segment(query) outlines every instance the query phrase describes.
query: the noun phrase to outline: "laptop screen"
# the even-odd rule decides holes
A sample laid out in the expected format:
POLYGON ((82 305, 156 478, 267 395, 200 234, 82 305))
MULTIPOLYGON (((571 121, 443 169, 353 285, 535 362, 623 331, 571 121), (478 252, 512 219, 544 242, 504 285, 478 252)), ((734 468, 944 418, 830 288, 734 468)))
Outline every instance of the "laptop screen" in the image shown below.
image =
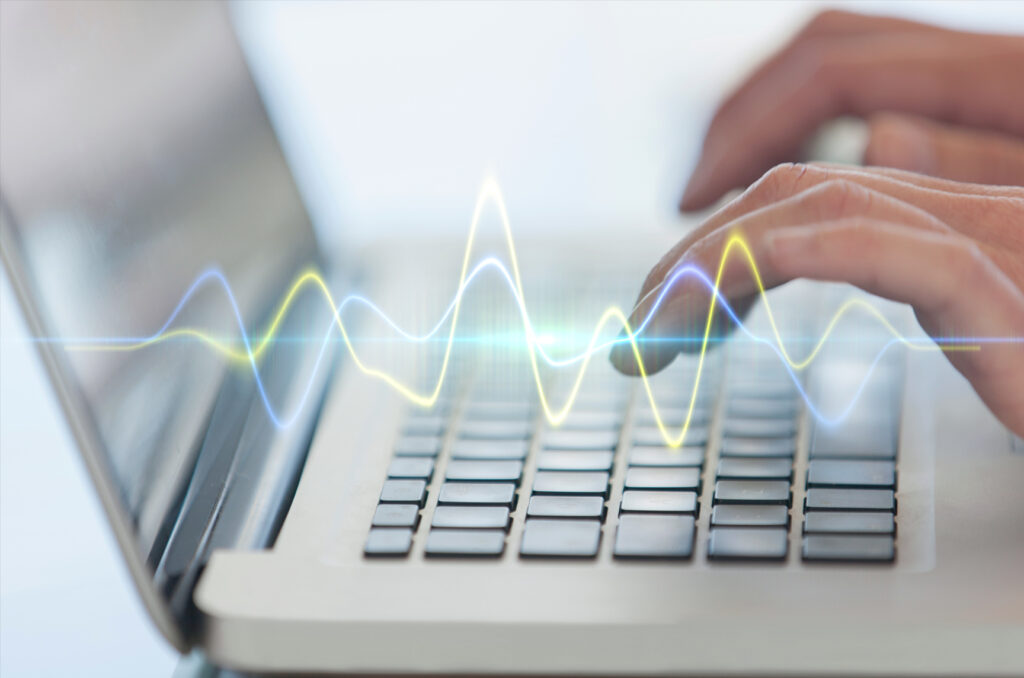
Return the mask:
POLYGON ((228 358, 216 346, 244 356, 239 320, 251 333, 300 269, 314 262, 317 246, 303 206, 232 32, 226 9, 215 3, 3 3, 0 36, 0 193, 9 237, 4 243, 17 267, 44 341, 52 341, 60 369, 102 451, 107 472, 133 525, 140 557, 152 567, 169 534, 168 516, 182 497, 221 385, 231 374, 252 369, 228 358), (203 339, 194 334, 167 332, 180 328, 201 330, 203 339))

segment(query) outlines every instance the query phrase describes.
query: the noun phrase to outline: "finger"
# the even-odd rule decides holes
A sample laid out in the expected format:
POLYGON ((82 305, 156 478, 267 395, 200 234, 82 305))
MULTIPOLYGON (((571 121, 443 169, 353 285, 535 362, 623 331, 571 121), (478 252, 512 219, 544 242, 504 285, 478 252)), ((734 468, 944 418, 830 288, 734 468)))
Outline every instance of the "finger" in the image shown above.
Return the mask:
MULTIPOLYGON (((693 285, 666 289, 679 275, 680 270, 692 268, 703 271, 727 299, 743 308, 750 307, 759 291, 758 275, 766 289, 780 283, 778 275, 757 256, 756 248, 766 232, 777 227, 823 222, 846 217, 899 221, 918 228, 948 233, 949 227, 925 211, 890 196, 852 182, 832 180, 745 215, 691 243, 665 273, 665 279, 640 299, 630 318, 631 324, 636 327, 652 316, 645 335, 658 340, 641 346, 641 353, 646 368, 655 371, 662 369, 682 350, 700 348, 699 344, 672 341, 674 337, 687 336, 704 329, 713 291, 693 285), (742 233, 750 249, 734 241, 737 233, 742 233)), ((612 361, 623 371, 634 374, 639 368, 631 351, 622 345, 613 352, 612 361)))
POLYGON ((958 181, 985 184, 1024 186, 1024 141, 1007 135, 942 124, 922 118, 895 114, 878 114, 871 119, 869 141, 864 154, 864 164, 886 166, 958 181))
MULTIPOLYGON (((783 278, 799 278, 848 282, 874 294, 913 305, 924 328, 933 336, 1019 338, 1024 331, 1024 293, 968 238, 879 222, 845 220, 816 228, 798 227, 775 230, 766 235, 761 249, 775 274, 783 278)), ((1021 432, 1024 422, 1024 345, 1010 341, 982 345, 980 350, 948 353, 950 360, 968 378, 995 415, 1021 432)))
POLYGON ((731 188, 748 184, 774 163, 796 159, 806 137, 825 121, 842 114, 865 115, 884 110, 913 113, 978 127, 1024 135, 1024 94, 1006 89, 1005 83, 1015 81, 1024 63, 1024 39, 1013 36, 975 35, 950 31, 931 32, 895 32, 803 41, 789 50, 770 72, 760 74, 758 80, 744 85, 745 94, 717 113, 710 126, 699 161, 687 188, 681 208, 688 210, 705 207, 731 188))
POLYGON ((932 214, 944 223, 994 246, 1005 246, 1007 239, 1019 238, 1021 230, 1016 228, 988 228, 988 221, 1000 222, 1000 219, 978 219, 989 211, 1002 209, 1002 203, 1024 200, 1024 191, 1015 187, 996 187, 955 182, 897 170, 813 164, 782 164, 774 167, 739 197, 713 214, 699 227, 686 236, 664 256, 645 279, 638 300, 663 281, 665 276, 692 245, 720 228, 769 205, 827 182, 840 180, 858 184, 914 205, 932 214))

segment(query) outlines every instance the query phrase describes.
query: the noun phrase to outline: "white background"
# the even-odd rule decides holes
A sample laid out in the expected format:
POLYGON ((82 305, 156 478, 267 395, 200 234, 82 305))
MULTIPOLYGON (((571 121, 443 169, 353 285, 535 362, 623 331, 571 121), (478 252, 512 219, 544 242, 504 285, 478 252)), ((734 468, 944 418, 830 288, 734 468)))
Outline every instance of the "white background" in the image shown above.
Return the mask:
MULTIPOLYGON (((744 70, 776 45, 815 9, 811 4, 566 4, 346 5, 258 3, 235 8, 260 81, 269 89, 273 111, 328 248, 338 250, 345 237, 392 236, 428 229, 460 234, 466 227, 475 192, 486 171, 500 179, 518 233, 555 228, 585 231, 625 222, 645 228, 671 228, 678 219, 673 209, 698 146, 700 130, 716 101, 744 70)), ((138 602, 36 356, 5 277, 0 298, 0 676, 166 676, 177 658, 155 631, 138 602)), ((1024 11, 1009 2, 990 4, 886 4, 884 11, 926 17, 957 27, 1024 31, 1024 11)))

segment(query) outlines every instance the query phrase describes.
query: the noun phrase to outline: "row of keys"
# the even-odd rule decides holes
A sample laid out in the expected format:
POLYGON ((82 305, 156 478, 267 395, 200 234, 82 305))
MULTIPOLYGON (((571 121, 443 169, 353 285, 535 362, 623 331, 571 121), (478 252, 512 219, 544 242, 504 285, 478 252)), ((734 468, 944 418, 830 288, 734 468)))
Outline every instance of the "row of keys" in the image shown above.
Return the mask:
POLYGON ((714 560, 784 560, 788 553, 789 508, 792 502, 791 486, 796 445, 798 407, 795 389, 787 374, 775 372, 765 375, 762 368, 750 368, 747 375, 742 372, 739 365, 732 365, 732 371, 740 376, 730 384, 722 429, 722 439, 712 498, 713 505, 707 547, 708 558, 714 560), (746 379, 752 373, 755 379, 746 379))

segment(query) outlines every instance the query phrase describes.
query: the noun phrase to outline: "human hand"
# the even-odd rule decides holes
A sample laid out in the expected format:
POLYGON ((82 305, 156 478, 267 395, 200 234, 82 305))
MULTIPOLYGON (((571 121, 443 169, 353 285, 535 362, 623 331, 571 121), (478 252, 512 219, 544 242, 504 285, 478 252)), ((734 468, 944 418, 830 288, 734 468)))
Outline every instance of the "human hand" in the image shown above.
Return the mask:
MULTIPOLYGON (((1024 337, 1024 188, 959 183, 892 169, 787 164, 774 167, 741 196, 718 211, 673 248, 649 273, 629 321, 634 328, 651 312, 660 286, 681 266, 690 264, 714 275, 729 237, 737 231, 745 235, 767 288, 798 278, 847 282, 884 297, 912 305, 921 325, 931 336, 1024 337)), ((1024 342, 985 343, 978 351, 948 352, 946 357, 963 373, 996 416, 1018 435, 1024 435, 1024 342)), ((645 369, 653 373, 668 365, 685 345, 664 340, 704 322, 710 299, 706 290, 677 286, 667 293, 642 335, 663 341, 639 343, 645 369)), ((719 291, 736 307, 747 307, 758 291, 746 262, 733 256, 723 270, 719 291)), ((636 375, 638 368, 629 344, 617 344, 611 360, 620 371, 636 375)))
POLYGON ((845 114, 869 118, 870 134, 864 157, 865 164, 892 167, 960 181, 1024 186, 1024 87, 1019 86, 1024 68, 1024 37, 965 33, 887 17, 875 17, 833 10, 820 13, 782 49, 761 66, 720 106, 709 127, 700 158, 686 189, 680 208, 687 211, 705 208, 731 189, 747 186, 775 164, 800 159, 803 144, 823 122, 845 114))

